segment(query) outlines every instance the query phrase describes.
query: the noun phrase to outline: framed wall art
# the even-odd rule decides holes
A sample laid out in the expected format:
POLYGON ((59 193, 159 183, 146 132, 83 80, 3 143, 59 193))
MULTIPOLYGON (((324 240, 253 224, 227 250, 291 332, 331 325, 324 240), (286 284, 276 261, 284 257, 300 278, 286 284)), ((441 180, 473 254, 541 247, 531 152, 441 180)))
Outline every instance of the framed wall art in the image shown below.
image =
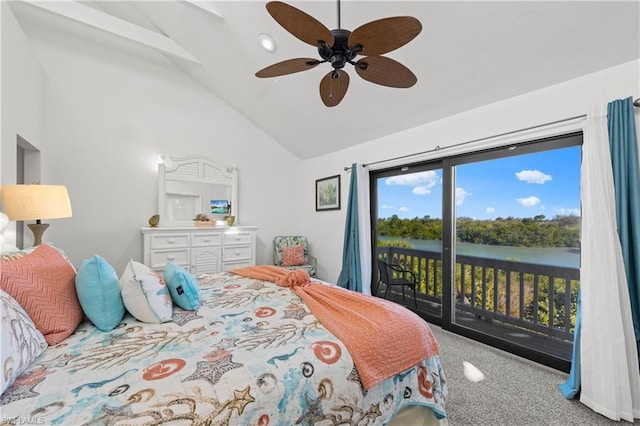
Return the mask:
POLYGON ((340 191, 340 175, 336 175, 325 178, 316 180, 316 211, 339 210, 341 198, 340 191))

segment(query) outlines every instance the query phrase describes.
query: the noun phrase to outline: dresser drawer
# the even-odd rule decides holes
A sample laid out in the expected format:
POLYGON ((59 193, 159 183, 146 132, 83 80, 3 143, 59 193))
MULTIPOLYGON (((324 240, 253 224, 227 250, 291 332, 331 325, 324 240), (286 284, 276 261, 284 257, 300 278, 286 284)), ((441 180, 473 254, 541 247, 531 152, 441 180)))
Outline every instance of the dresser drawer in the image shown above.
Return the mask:
POLYGON ((225 262, 223 265, 223 270, 224 272, 235 269, 240 268, 246 267, 253 266, 251 259, 246 259, 248 260, 244 260, 235 262, 225 262))
POLYGON ((185 268, 192 274, 197 275, 218 273, 226 270, 255 265, 256 260, 255 233, 257 228, 246 226, 222 227, 146 227, 141 229, 143 234, 143 263, 161 274, 167 263, 172 262, 185 268))
POLYGON ((167 249, 175 247, 189 247, 189 234, 184 234, 165 234, 151 235, 151 249, 167 249))
POLYGON ((191 246, 196 247, 214 246, 221 245, 222 241, 222 233, 199 234, 192 234, 191 246))
POLYGON ((224 235, 224 245, 243 244, 252 244, 252 233, 246 232, 239 232, 237 233, 230 233, 224 235))
POLYGON ((155 269, 158 268, 164 268, 167 262, 175 263, 183 266, 189 264, 189 251, 188 247, 183 249, 167 250, 155 250, 151 251, 151 263, 150 267, 155 269))
POLYGON ((226 262, 240 260, 250 259, 252 253, 251 246, 231 246, 227 247, 223 247, 223 261, 226 262))

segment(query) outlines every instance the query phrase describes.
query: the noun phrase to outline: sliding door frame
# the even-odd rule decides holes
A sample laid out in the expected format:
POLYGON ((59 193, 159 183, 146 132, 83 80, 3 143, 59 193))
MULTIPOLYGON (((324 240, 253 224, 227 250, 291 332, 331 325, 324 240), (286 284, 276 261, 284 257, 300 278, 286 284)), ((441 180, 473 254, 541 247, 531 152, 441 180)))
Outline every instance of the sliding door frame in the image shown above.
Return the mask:
MULTIPOLYGON (((439 325, 444 329, 565 372, 570 370, 570 361, 561 359, 536 349, 519 345, 492 335, 487 334, 456 324, 454 316, 455 312, 455 284, 456 252, 455 167, 460 165, 521 155, 582 145, 583 131, 570 131, 563 134, 538 138, 533 140, 467 153, 463 153, 439 158, 370 172, 372 259, 376 259, 376 228, 378 216, 377 205, 378 205, 377 178, 427 170, 441 169, 443 177, 442 204, 442 295, 441 316, 437 317, 427 314, 419 313, 426 321, 439 325), (397 170, 401 173, 392 173, 397 170)), ((377 273, 372 273, 372 288, 375 288, 377 273)))

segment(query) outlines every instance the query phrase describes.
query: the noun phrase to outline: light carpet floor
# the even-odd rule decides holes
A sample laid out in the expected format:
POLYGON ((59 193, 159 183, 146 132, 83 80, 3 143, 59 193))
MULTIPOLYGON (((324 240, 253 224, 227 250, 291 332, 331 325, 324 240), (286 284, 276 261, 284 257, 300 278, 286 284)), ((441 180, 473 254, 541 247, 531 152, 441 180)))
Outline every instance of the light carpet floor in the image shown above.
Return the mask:
POLYGON ((477 426, 517 425, 528 426, 556 425, 568 426, 572 425, 581 426, 612 425, 625 426, 632 425, 626 421, 616 422, 596 413, 576 400, 568 400, 564 398, 558 387, 569 376, 564 373, 444 330, 437 326, 429 324, 440 345, 441 358, 449 390, 446 406, 450 426, 472 425, 477 426), (485 379, 477 383, 470 382, 465 377, 463 371, 463 361, 469 362, 479 369, 485 375, 485 379))

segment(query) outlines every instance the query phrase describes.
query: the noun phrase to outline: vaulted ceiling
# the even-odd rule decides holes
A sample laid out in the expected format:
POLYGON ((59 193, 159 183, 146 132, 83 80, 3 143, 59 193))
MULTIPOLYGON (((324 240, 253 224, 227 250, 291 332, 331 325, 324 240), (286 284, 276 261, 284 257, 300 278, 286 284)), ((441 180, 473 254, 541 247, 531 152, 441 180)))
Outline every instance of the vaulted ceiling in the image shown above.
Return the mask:
MULTIPOLYGON (((341 27, 350 30, 376 19, 406 15, 416 17, 422 24, 422 32, 410 43, 386 55, 402 63, 416 74, 418 83, 409 89, 387 88, 361 79, 350 66, 346 69, 352 79, 344 100, 336 107, 326 108, 319 97, 319 81, 330 69, 330 64, 322 64, 308 71, 269 79, 255 78, 255 72, 273 63, 292 58, 318 57, 315 49, 292 36, 268 14, 264 1, 144 1, 11 1, 11 9, 28 37, 41 43, 53 33, 65 35, 76 43, 91 43, 93 52, 116 47, 133 55, 142 46, 167 57, 168 66, 176 67, 197 81, 301 159, 312 158, 475 108, 640 58, 640 3, 636 1, 523 1, 497 2, 475 1, 377 1, 343 0, 340 9, 341 27), (277 44, 274 52, 263 51, 257 39, 261 33, 269 34, 277 44)), ((293 1, 288 3, 311 15, 331 29, 337 26, 337 1, 293 1)))

